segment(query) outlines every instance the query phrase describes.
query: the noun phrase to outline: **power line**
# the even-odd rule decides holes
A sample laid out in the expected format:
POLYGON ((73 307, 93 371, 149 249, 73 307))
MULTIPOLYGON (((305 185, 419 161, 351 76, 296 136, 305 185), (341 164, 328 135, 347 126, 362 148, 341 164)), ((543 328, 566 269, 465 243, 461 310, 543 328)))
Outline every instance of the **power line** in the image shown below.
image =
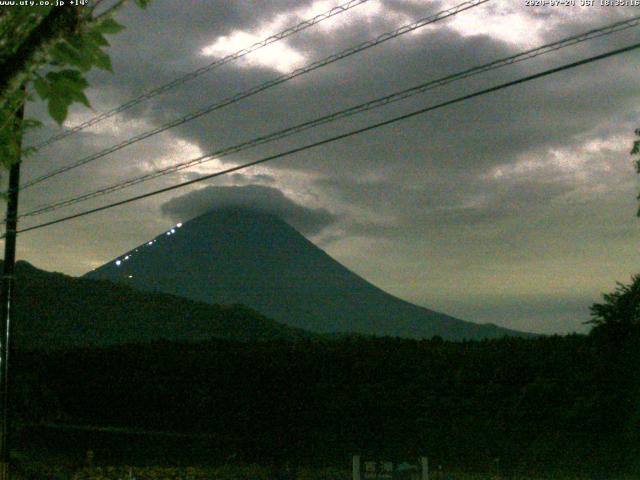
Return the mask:
POLYGON ((59 168, 23 184, 21 188, 25 189, 32 186, 106 156, 138 142, 227 106, 238 102, 300 76, 378 45, 392 39, 454 15, 466 10, 476 7, 491 0, 467 0, 459 5, 422 19, 418 21, 401 27, 391 32, 385 33, 375 38, 297 69, 290 73, 282 75, 250 89, 227 98, 155 128, 137 135, 115 145, 83 158, 69 165, 59 168))
POLYGON ((504 58, 431 81, 327 115, 213 152, 167 167, 136 177, 107 186, 94 191, 38 207, 21 215, 20 218, 39 215, 123 189, 156 178, 204 163, 219 158, 290 136, 315 127, 399 101, 441 86, 482 73, 526 60, 589 40, 607 35, 640 25, 640 16, 592 30, 504 58))
POLYGON ((64 222, 150 197, 244 169, 253 166, 278 159, 353 136, 448 106, 547 76, 627 52, 640 48, 640 42, 632 45, 544 71, 539 73, 523 77, 447 101, 427 107, 358 129, 354 130, 277 154, 220 171, 167 187, 159 189, 143 194, 64 217, 19 230, 17 233, 23 233, 64 222))
POLYGON ((366 2, 370 0, 351 0, 325 12, 269 37, 248 47, 179 77, 170 82, 150 90, 109 111, 100 114, 66 131, 53 136, 46 140, 30 147, 35 150, 41 149, 86 128, 131 108, 140 103, 186 83, 210 71, 256 51, 266 46, 295 34, 334 16, 340 14, 366 2))

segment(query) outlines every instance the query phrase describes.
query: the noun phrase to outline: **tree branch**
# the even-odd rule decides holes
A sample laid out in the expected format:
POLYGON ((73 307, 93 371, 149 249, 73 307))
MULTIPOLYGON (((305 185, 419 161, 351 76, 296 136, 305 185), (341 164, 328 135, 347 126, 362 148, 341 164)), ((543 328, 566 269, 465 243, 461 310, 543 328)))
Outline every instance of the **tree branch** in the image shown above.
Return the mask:
POLYGON ((74 6, 65 6, 52 9, 46 17, 31 31, 26 39, 14 53, 0 63, 0 98, 4 97, 19 88, 31 71, 33 65, 37 63, 38 55, 44 53, 49 46, 59 39, 74 33, 78 29, 79 9, 74 6))
POLYGON ((99 19, 111 14, 120 9, 127 1, 128 0, 118 0, 116 3, 98 15, 94 17, 95 19, 99 19))

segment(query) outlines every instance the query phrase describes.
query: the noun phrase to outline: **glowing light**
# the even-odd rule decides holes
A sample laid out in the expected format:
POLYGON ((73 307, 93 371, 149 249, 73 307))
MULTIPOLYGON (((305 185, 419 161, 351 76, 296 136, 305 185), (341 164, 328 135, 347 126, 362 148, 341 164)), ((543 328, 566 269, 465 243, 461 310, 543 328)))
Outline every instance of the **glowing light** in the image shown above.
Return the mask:
MULTIPOLYGON (((258 54, 252 54, 245 58, 243 62, 239 63, 240 66, 261 66, 273 69, 282 73, 288 73, 302 63, 305 58, 303 54, 284 42, 280 42, 263 47, 258 54)), ((206 56, 224 57, 238 51, 249 47, 258 42, 263 38, 273 34, 270 29, 262 29, 258 32, 252 33, 239 30, 233 32, 227 36, 221 36, 212 44, 202 49, 201 53, 206 56)))
POLYGON ((133 278, 133 275, 128 275, 128 278, 133 278))
POLYGON ((576 15, 580 15, 581 21, 585 15, 589 16, 589 8, 567 9, 567 12, 557 12, 557 14, 546 16, 537 15, 520 8, 510 0, 497 0, 495 7, 495 12, 488 8, 479 8, 464 15, 457 15, 449 21, 447 27, 465 37, 481 35, 485 35, 502 42, 514 45, 528 46, 542 42, 548 32, 553 31, 560 25, 572 20, 576 15))
POLYGON ((170 231, 172 234, 176 232, 176 230, 175 229, 171 229, 170 231))
POLYGON ((120 261, 122 260, 118 260, 115 262, 116 266, 120 266, 122 262, 120 261))
POLYGON ((153 241, 149 241, 147 245, 151 246, 153 243, 153 241))
POLYGON ((169 230, 167 233, 166 231, 166 235, 171 235, 171 233, 169 230))
POLYGON ((176 226, 177 228, 181 228, 182 227, 182 223, 178 223, 176 226))
POLYGON ((130 257, 131 256, 127 255, 124 257, 124 260, 128 260, 130 257))

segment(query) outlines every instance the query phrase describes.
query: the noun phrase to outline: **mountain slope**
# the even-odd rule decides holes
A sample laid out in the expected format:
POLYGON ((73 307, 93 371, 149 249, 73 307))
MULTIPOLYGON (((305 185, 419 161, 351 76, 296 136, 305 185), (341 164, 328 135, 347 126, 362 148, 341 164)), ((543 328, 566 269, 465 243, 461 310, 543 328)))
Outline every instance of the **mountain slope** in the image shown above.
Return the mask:
POLYGON ((145 342, 163 339, 191 341, 198 341, 214 338, 226 338, 244 341, 279 339, 308 338, 313 334, 279 324, 244 306, 223 306, 194 301, 162 293, 144 292, 103 280, 82 279, 40 270, 25 262, 18 262, 14 332, 17 346, 25 348, 57 348, 67 346, 101 346, 134 342, 145 342))
POLYGON ((168 293, 210 303, 241 303, 286 324, 320 333, 344 332, 422 338, 438 335, 448 339, 482 338, 522 334, 492 325, 480 325, 467 322, 405 302, 381 290, 342 266, 283 221, 273 215, 240 209, 226 209, 213 211, 186 222, 85 275, 89 278, 101 278, 122 282, 137 288, 168 293))

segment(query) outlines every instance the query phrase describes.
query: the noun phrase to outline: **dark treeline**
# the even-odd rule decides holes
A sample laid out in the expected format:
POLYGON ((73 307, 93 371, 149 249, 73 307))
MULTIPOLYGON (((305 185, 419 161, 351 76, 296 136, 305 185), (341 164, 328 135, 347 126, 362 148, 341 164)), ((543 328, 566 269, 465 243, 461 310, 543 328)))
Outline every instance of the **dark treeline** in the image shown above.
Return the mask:
POLYGON ((212 305, 156 292, 139 291, 123 284, 117 284, 103 280, 90 280, 40 270, 25 262, 17 262, 16 271, 20 288, 16 290, 14 328, 14 341, 19 348, 32 349, 51 349, 70 348, 75 346, 96 347, 133 342, 147 342, 165 338, 176 340, 202 341, 213 337, 247 341, 306 338, 315 336, 314 334, 276 322, 247 307, 240 305, 212 305))
POLYGON ((423 341, 355 338, 247 343, 219 340, 195 344, 166 342, 58 352, 18 352, 14 364, 19 371, 15 394, 22 422, 51 422, 211 434, 209 446, 221 455, 257 462, 278 459, 308 464, 344 464, 353 453, 404 459, 426 453, 434 465, 489 472, 498 462, 503 472, 543 473, 553 472, 611 474, 640 468, 640 335, 627 328, 602 328, 588 336, 521 338, 453 343, 436 338, 423 341))

